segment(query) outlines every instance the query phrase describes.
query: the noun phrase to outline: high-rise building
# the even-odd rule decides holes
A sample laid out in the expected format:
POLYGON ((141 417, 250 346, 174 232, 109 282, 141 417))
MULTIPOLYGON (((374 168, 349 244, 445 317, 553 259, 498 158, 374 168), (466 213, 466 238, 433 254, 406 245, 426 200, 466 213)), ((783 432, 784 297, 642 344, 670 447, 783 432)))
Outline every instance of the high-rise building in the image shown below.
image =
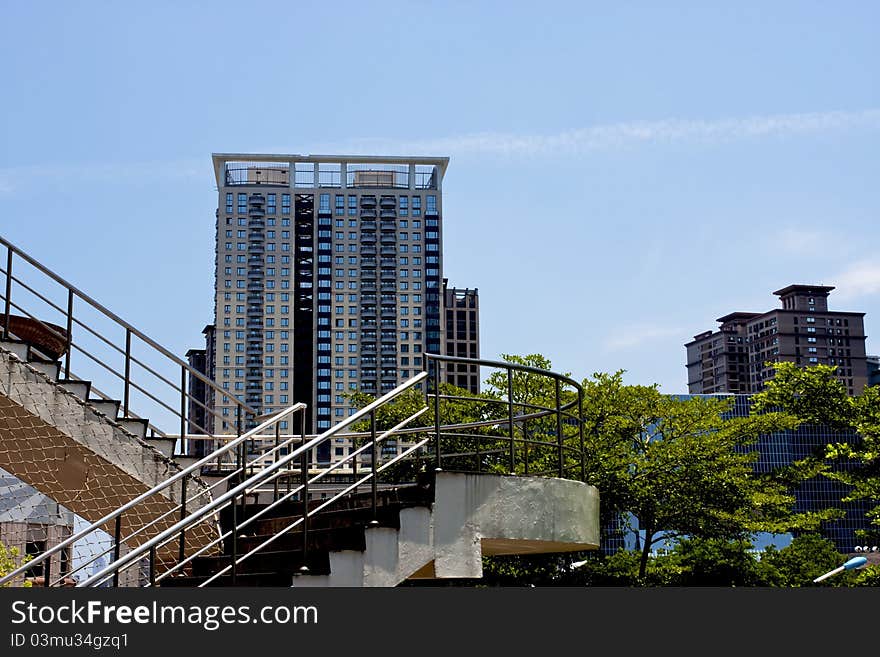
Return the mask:
MULTIPOLYGON (((216 257, 214 378, 230 395, 214 402, 228 430, 235 427, 233 396, 265 414, 302 400, 308 404, 307 429, 321 433, 355 411, 346 395, 355 390, 380 395, 422 370, 424 352, 440 353, 444 342, 442 321, 442 182, 449 158, 216 154, 212 155, 218 192, 216 257)), ((329 460, 330 453, 318 453, 319 460, 329 460)))
POLYGON ((850 394, 859 394, 867 383, 867 370, 863 313, 828 310, 828 295, 835 287, 815 285, 790 285, 772 293, 779 297, 782 307, 761 313, 747 312, 733 312, 717 319, 720 324, 719 330, 700 333, 685 345, 687 353, 688 391, 695 394, 734 393, 749 394, 759 392, 767 379, 773 376, 774 371, 768 363, 788 361, 803 367, 820 364, 836 366, 838 377, 850 394))
MULTIPOLYGON (((477 288, 449 288, 447 279, 443 279, 443 287, 445 322, 445 340, 444 353, 448 355, 476 359, 480 358, 479 329, 479 300, 477 288)), ((480 376, 479 367, 473 364, 447 363, 444 378, 446 382, 476 394, 480 392, 480 376)))

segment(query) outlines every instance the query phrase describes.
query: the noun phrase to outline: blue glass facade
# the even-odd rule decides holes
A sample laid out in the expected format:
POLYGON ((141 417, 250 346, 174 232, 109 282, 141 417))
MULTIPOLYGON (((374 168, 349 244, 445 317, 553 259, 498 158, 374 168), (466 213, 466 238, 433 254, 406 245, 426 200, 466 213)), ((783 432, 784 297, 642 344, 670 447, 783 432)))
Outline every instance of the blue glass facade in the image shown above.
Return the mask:
MULTIPOLYGON (((856 537, 856 531, 870 529, 869 523, 865 515, 872 506, 868 501, 842 502, 851 487, 839 482, 820 476, 806 480, 793 492, 795 499, 795 511, 800 512, 816 511, 831 508, 841 508, 846 514, 840 519, 823 523, 820 534, 833 541, 841 553, 851 553, 855 546, 864 542, 856 537)), ((826 444, 853 440, 855 434, 851 432, 840 432, 824 426, 802 425, 797 430, 780 432, 761 436, 756 445, 748 449, 759 451, 760 457, 754 468, 759 472, 768 472, 814 454, 823 454, 826 444)), ((635 534, 627 525, 637 526, 637 521, 633 517, 628 524, 623 517, 614 517, 602 526, 601 549, 602 553, 611 554, 622 548, 633 549, 637 543, 635 534)), ((734 404, 729 417, 747 417, 750 411, 751 395, 733 395, 675 395, 683 399, 695 396, 734 397, 734 404)), ((769 542, 773 542, 779 547, 786 543, 783 537, 772 537, 768 535, 755 542, 759 549, 769 542)), ((833 464, 834 470, 845 470, 854 466, 853 462, 841 461, 833 464)))

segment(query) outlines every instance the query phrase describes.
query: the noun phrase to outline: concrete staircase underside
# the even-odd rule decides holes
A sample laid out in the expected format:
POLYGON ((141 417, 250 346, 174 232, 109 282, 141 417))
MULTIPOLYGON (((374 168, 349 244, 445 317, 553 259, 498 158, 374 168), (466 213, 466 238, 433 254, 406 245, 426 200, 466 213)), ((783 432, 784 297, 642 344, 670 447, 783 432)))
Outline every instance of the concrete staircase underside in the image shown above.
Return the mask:
MULTIPOLYGON (((180 466, 145 437, 146 421, 131 421, 116 416, 118 402, 88 399, 88 382, 58 382, 58 363, 31 361, 26 344, 3 341, 0 345, 0 467, 89 522, 95 521, 180 471, 180 466)), ((151 503, 123 516, 122 531, 126 535, 175 507, 180 493, 179 485, 167 489, 167 496, 156 496, 151 503)), ((176 517, 172 515, 156 524, 157 530, 173 523, 176 517)), ((129 547, 136 545, 146 534, 131 541, 129 547)), ((105 530, 112 534, 114 528, 106 526, 105 530)))
POLYGON ((330 574, 295 576, 293 586, 339 586, 343 587, 394 586, 409 578, 478 578, 482 576, 482 555, 557 553, 597 549, 599 545, 599 494, 595 487, 580 482, 554 478, 520 477, 439 472, 435 480, 435 499, 431 507, 419 506, 401 509, 399 527, 368 527, 364 529, 365 549, 330 552, 330 574))

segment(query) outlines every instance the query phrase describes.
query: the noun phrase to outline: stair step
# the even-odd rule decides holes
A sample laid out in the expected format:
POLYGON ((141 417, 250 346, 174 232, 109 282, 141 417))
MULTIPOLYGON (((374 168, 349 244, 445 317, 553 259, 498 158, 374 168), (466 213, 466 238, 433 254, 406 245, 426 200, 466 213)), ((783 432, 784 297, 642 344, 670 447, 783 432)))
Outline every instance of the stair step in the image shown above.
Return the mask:
POLYGON ((28 344, 21 341, 9 339, 11 340, 4 340, 0 341, 0 347, 15 354, 20 360, 25 362, 28 360, 29 352, 29 348, 28 344))
POLYGON ((32 359, 27 363, 33 368, 41 372, 54 381, 57 381, 60 377, 61 364, 55 361, 37 360, 32 359))
POLYGON ((78 398, 84 401, 88 400, 89 392, 90 394, 91 383, 87 381, 81 381, 62 379, 58 381, 59 385, 73 394, 78 398))
POLYGON ((139 438, 146 439, 146 434, 148 421, 146 419, 136 418, 120 418, 115 421, 125 429, 139 438))
POLYGON ((173 458, 174 455, 175 445, 177 441, 175 438, 155 437, 144 438, 150 444, 156 447, 165 457, 173 458))
POLYGON ((95 409, 113 420, 117 419, 119 410, 121 403, 119 400, 103 399, 95 398, 97 399, 88 399, 87 403, 95 409))

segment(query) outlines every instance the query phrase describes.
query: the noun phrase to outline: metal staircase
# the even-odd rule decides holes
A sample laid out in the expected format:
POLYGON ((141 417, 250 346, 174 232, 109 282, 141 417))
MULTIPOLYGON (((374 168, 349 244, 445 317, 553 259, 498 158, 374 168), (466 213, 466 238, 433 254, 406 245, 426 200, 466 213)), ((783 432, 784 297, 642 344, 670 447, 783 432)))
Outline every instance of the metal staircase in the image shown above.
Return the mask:
MULTIPOLYGON (((0 517, 0 539, 17 547, 49 548, 63 532, 54 531, 51 539, 44 524, 16 516, 14 495, 30 497, 40 494, 87 523, 94 523, 111 511, 178 474, 194 461, 180 452, 189 438, 222 442, 221 433, 240 432, 243 424, 254 420, 251 408, 233 399, 236 408, 235 427, 208 409, 209 426, 200 426, 191 416, 191 409, 204 403, 189 394, 189 383, 198 379, 216 396, 225 392, 201 373, 2 237, 0 243, 6 250, 0 321, 0 473, 6 486, 1 492, 7 512, 0 517), (176 435, 158 427, 170 425, 180 427, 176 435)), ((112 524, 101 527, 101 543, 113 536, 136 531, 155 522, 174 507, 183 490, 208 489, 196 470, 188 470, 185 481, 175 479, 176 488, 169 487, 114 528, 112 524)), ((71 555, 69 551, 30 571, 39 583, 49 584, 71 574, 71 555)), ((123 551, 137 546, 140 534, 119 549, 123 551)), ((74 532, 70 522, 65 533, 74 532)))
POLYGON ((229 395, 213 382, 0 237, 7 250, 4 311, 0 318, 0 365, 8 367, 7 388, 0 387, 0 466, 84 518, 87 526, 44 550, 0 580, 15 585, 27 578, 45 586, 393 586, 412 578, 480 577, 482 555, 577 551, 599 547, 598 492, 584 480, 582 392, 578 383, 554 372, 508 363, 425 354, 425 369, 318 436, 305 434, 305 404, 299 403, 262 418, 234 398, 236 417, 220 416, 188 393, 188 382, 198 378, 215 396, 229 395), (496 394, 472 396, 441 383, 441 369, 455 365, 497 369, 508 388, 496 394), (110 373, 121 394, 112 397, 73 373, 79 362, 110 373), (211 440, 212 450, 199 460, 174 453, 189 439, 211 440), (143 404, 180 427, 174 435, 131 411, 143 404), (339 460, 318 464, 319 447, 342 441, 351 446, 339 460), (528 389, 545 391, 542 400, 516 398, 513 382, 525 382, 528 389), (91 546, 87 556, 71 567, 65 552, 83 543, 91 546), (208 426, 196 426, 189 410, 195 402, 208 411, 208 426), (45 280, 38 284, 20 274, 24 263, 45 280), (118 337, 93 325, 94 316, 107 320, 118 337), (46 281, 61 289, 61 303, 43 289, 46 281), (469 421, 450 421, 466 408, 469 421), (95 343, 112 357, 98 355, 95 343))

